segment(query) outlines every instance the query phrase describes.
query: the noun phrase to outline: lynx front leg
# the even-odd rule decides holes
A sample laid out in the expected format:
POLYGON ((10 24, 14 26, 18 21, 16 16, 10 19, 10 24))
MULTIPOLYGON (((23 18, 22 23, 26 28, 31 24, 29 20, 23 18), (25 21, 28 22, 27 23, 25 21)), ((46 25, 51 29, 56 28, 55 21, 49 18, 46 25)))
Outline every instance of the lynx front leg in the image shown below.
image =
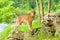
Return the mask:
POLYGON ((32 21, 28 21, 28 27, 31 32, 32 30, 32 21))
MULTIPOLYGON (((16 31, 16 33, 18 33, 16 30, 17 30, 18 27, 21 22, 18 18, 16 21, 16 24, 14 28, 13 28, 9 34, 14 34, 15 32, 16 31)), ((7 36, 10 37, 11 37, 11 35, 7 36)))
POLYGON ((21 23, 22 22, 18 17, 15 25, 14 30, 16 30, 21 23))

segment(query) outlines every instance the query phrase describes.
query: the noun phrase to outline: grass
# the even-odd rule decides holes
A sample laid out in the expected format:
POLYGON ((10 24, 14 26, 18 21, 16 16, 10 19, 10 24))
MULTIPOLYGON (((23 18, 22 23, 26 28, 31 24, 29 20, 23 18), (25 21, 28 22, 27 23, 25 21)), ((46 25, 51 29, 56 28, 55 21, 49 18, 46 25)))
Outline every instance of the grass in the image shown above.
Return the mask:
POLYGON ((8 34, 12 28, 10 27, 6 27, 8 28, 4 29, 4 31, 0 33, 0 39, 4 38, 8 36, 8 34))
MULTIPOLYGON (((60 40, 60 33, 59 35, 54 37, 52 36, 48 33, 40 32, 39 34, 34 36, 35 37, 31 37, 31 40, 60 40)), ((10 30, 14 29, 10 26, 7 26, 6 30, 5 28, 4 30, 1 34, 0 32, 0 39, 7 38, 8 35, 10 31, 10 30)), ((18 26, 18 30, 26 32, 24 31, 28 31, 28 24, 26 24, 28 23, 24 24, 19 27, 18 26)), ((41 27, 41 23, 40 25, 37 20, 34 20, 32 24, 33 29, 39 27, 41 27)))
MULTIPOLYGON (((24 24, 19 27, 18 26, 18 30, 25 31, 23 32, 28 31, 28 24, 26 24, 28 23, 24 24)), ((39 22, 35 20, 32 22, 32 25, 33 29, 39 27, 41 27, 41 23, 40 25, 39 22)))
MULTIPOLYGON (((13 26, 12 28, 9 24, 9 27, 8 25, 6 29, 3 29, 5 30, 1 33, 0 34, 0 39, 5 38, 7 37, 9 33, 13 28, 13 26)), ((28 23, 24 24, 18 27, 18 30, 22 31, 26 32, 24 31, 28 31, 28 24, 26 24, 28 23)), ((33 28, 36 28, 41 26, 39 24, 38 21, 34 20, 32 24, 33 28)))

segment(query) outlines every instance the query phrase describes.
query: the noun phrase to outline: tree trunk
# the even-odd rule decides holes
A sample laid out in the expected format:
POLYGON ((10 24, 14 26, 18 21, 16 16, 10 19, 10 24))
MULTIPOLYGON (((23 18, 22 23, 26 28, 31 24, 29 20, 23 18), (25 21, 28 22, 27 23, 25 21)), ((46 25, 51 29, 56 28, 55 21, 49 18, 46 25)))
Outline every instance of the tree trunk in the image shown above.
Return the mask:
POLYGON ((43 21, 44 20, 43 16, 44 18, 44 11, 43 0, 40 0, 41 9, 42 13, 41 11, 42 15, 41 13, 42 17, 43 21))
POLYGON ((36 4, 38 11, 38 20, 40 24, 41 22, 41 17, 40 14, 41 16, 40 12, 40 8, 38 4, 38 0, 36 0, 36 4))
POLYGON ((48 13, 50 13, 51 5, 51 0, 48 0, 48 13))
POLYGON ((51 0, 48 0, 48 19, 50 15, 51 4, 51 0))

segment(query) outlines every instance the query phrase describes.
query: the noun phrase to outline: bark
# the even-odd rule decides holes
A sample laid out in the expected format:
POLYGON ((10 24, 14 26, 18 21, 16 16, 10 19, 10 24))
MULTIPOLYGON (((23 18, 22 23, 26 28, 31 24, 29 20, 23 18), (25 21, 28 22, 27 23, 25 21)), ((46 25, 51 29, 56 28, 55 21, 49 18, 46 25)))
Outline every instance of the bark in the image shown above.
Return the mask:
POLYGON ((41 9, 42 13, 41 11, 42 15, 42 19, 44 20, 43 16, 44 18, 44 11, 43 0, 40 0, 41 9))
POLYGON ((48 19, 50 15, 51 4, 51 0, 48 0, 48 19))
POLYGON ((48 13, 50 13, 51 5, 51 0, 48 0, 48 13))
POLYGON ((40 11, 40 6, 38 4, 38 0, 36 0, 36 4, 38 11, 38 20, 40 24, 41 20, 41 17, 40 14, 41 16, 40 11))

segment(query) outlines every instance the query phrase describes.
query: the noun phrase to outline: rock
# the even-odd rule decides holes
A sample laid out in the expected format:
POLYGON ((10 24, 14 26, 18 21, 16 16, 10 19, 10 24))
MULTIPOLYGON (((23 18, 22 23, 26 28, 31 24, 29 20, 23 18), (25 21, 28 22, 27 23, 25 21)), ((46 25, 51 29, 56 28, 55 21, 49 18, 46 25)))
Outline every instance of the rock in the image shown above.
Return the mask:
MULTIPOLYGON (((41 36, 42 33, 46 35, 46 34, 50 32, 47 31, 50 29, 46 29, 43 27, 38 27, 40 28, 36 28, 31 31, 29 29, 27 32, 17 31, 19 30, 13 31, 13 32, 9 34, 8 39, 9 40, 33 40, 33 37, 38 36, 39 36, 39 33, 41 36)), ((51 34, 49 34, 49 35, 50 35, 51 34)))
POLYGON ((17 31, 15 31, 10 34, 9 33, 8 40, 23 40, 24 38, 24 32, 16 30, 17 31))
POLYGON ((50 33, 51 31, 52 35, 55 35, 55 33, 59 32, 60 28, 60 11, 52 13, 51 13, 48 18, 48 15, 44 16, 44 20, 42 21, 43 27, 47 27, 45 28, 50 29, 50 33))

